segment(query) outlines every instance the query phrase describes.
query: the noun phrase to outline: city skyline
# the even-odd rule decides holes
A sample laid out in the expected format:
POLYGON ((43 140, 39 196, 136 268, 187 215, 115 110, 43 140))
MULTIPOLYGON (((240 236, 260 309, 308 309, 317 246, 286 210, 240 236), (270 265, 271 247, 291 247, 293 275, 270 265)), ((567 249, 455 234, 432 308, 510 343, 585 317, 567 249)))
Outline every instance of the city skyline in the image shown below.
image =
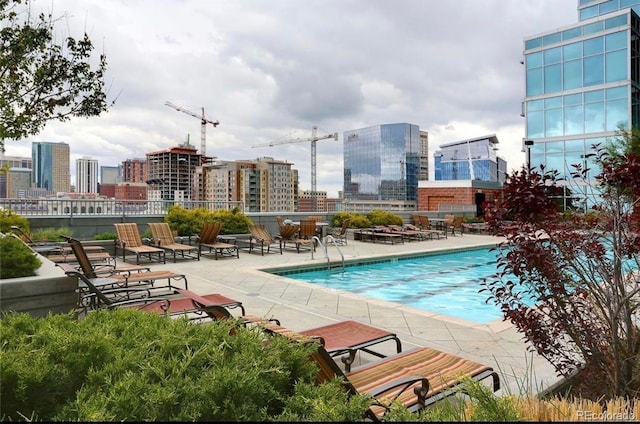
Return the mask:
POLYGON ((431 166, 433 152, 441 144, 495 133, 500 141, 498 154, 506 160, 510 171, 525 163, 520 144, 525 132, 520 106, 524 97, 523 38, 577 22, 577 0, 549 0, 537 1, 503 0, 439 2, 413 1, 323 1, 317 2, 269 1, 164 2, 150 9, 148 4, 111 0, 93 4, 76 0, 59 0, 54 3, 34 0, 35 9, 54 7, 53 16, 68 15, 55 26, 60 40, 67 28, 76 39, 86 30, 99 53, 106 53, 109 68, 106 79, 109 100, 117 99, 113 108, 101 117, 49 123, 43 132, 25 140, 6 142, 8 156, 28 156, 32 141, 66 142, 71 146, 71 162, 85 155, 97 159, 100 166, 110 166, 188 141, 200 150, 200 120, 164 105, 166 100, 198 114, 204 106, 207 119, 220 121, 219 127, 207 126, 207 154, 225 160, 249 160, 264 156, 291 162, 300 170, 300 189, 310 189, 310 142, 303 142, 253 149, 252 145, 311 136, 312 125, 318 125, 318 134, 338 132, 340 141, 317 141, 317 188, 334 197, 343 186, 342 136, 345 131, 381 124, 410 123, 429 133, 431 166))

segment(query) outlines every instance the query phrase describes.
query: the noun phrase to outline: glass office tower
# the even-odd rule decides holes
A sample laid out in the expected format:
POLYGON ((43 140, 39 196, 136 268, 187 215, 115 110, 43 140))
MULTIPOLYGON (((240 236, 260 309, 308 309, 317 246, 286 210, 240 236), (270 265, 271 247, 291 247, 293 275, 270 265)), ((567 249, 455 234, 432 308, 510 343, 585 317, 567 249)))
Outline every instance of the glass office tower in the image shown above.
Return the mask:
POLYGON ((420 131, 417 125, 404 123, 378 125, 343 132, 344 148, 344 200, 416 201, 417 197, 418 178, 420 166, 420 131))
POLYGON ((579 23, 524 39, 524 63, 526 73, 525 94, 522 114, 526 120, 523 147, 532 168, 543 164, 547 170, 554 169, 567 178, 564 197, 565 207, 569 206, 569 198, 577 196, 590 198, 589 182, 571 179, 572 164, 581 164, 592 168, 587 179, 591 179, 600 172, 587 157, 595 143, 603 143, 615 135, 619 128, 629 129, 639 123, 640 44, 639 40, 640 22, 636 12, 640 12, 640 0, 578 0, 579 23))
POLYGON ((439 145, 439 150, 434 152, 434 174, 435 180, 471 180, 504 183, 506 174, 506 162, 496 155, 498 141, 496 134, 439 145))
POLYGON ((36 188, 42 188, 53 193, 70 191, 70 149, 68 144, 61 142, 32 142, 32 157, 33 171, 32 173, 33 183, 36 188))

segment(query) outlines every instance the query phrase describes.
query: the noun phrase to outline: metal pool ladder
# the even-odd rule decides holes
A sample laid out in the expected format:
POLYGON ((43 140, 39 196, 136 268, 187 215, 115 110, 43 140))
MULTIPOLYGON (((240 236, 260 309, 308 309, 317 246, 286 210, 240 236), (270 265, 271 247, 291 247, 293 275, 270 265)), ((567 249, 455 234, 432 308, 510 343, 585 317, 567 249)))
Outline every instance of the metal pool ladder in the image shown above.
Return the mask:
MULTIPOLYGON (((327 245, 323 244, 319 237, 315 236, 312 239, 313 241, 318 243, 321 247, 324 253, 325 258, 327 262, 327 269, 330 270, 331 268, 331 264, 327 249, 329 243, 331 242, 335 246, 339 253, 341 257, 341 264, 343 271, 345 266, 344 261, 344 256, 334 238, 332 235, 328 235, 326 238, 327 245)), ((313 258, 313 249, 312 251, 312 260, 313 258)))

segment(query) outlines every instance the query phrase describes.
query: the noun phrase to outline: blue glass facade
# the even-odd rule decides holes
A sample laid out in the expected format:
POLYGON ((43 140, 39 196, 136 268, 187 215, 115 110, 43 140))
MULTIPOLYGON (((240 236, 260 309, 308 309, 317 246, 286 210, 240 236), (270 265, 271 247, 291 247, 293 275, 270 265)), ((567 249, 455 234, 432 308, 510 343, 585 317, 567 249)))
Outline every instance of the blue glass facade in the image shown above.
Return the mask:
POLYGON ((53 166, 54 160, 53 149, 54 145, 52 143, 42 142, 34 142, 32 145, 32 157, 33 169, 32 176, 35 187, 39 188, 43 188, 49 191, 54 191, 54 185, 53 166))
POLYGON ((530 166, 558 170, 567 180, 565 199, 576 195, 587 197, 590 183, 571 180, 572 165, 579 163, 591 167, 589 179, 600 171, 585 158, 594 144, 604 142, 615 134, 619 128, 629 129, 639 122, 639 84, 640 67, 638 58, 640 51, 639 37, 640 23, 638 16, 629 6, 640 5, 640 1, 611 0, 603 2, 579 0, 578 8, 582 21, 578 24, 525 40, 524 63, 526 70, 525 96, 523 110, 526 120, 525 129, 526 139, 531 141, 527 147, 530 166), (586 18, 586 9, 599 11, 592 17, 586 18))
POLYGON ((495 135, 440 145, 440 149, 434 153, 434 174, 435 180, 470 180, 494 182, 504 182, 505 178, 506 162, 500 161, 496 154, 498 140, 495 135))
POLYGON ((419 169, 420 135, 418 126, 406 123, 379 125, 343 132, 344 148, 344 200, 386 200, 417 201, 417 193, 419 169))

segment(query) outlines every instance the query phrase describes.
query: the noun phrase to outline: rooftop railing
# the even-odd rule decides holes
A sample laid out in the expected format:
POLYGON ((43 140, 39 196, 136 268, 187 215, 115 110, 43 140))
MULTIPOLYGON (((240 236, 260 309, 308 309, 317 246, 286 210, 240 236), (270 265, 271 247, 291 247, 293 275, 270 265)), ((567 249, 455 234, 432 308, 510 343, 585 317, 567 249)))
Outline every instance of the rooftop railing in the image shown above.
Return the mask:
POLYGON ((174 205, 179 205, 187 209, 203 208, 209 210, 231 210, 235 208, 244 213, 244 202, 194 201, 143 200, 142 201, 109 199, 14 199, 0 199, 0 208, 8 209, 26 217, 33 216, 63 217, 84 216, 117 216, 160 215, 166 214, 169 208, 174 205))

